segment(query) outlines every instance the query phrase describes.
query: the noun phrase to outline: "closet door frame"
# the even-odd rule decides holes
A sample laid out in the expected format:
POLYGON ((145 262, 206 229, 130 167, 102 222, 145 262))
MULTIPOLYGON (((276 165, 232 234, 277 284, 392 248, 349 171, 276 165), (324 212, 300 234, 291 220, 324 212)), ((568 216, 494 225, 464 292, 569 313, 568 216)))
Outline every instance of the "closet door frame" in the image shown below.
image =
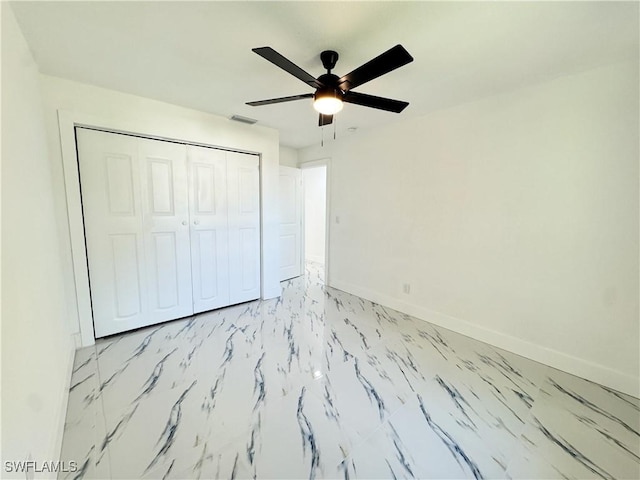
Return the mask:
POLYGON ((89 277, 85 239, 78 158, 75 131, 77 127, 97 130, 111 133, 122 134, 156 140, 165 141, 257 155, 259 159, 260 191, 260 273, 261 291, 260 298, 270 298, 277 296, 271 291, 267 292, 265 282, 265 246, 263 198, 263 176, 264 168, 262 152, 233 148, 172 137, 157 135, 136 127, 123 128, 121 123, 87 114, 62 110, 58 110, 58 132, 60 137, 61 155, 62 159, 72 263, 75 288, 75 299, 80 330, 75 339, 77 348, 94 345, 96 340, 93 322, 89 277))

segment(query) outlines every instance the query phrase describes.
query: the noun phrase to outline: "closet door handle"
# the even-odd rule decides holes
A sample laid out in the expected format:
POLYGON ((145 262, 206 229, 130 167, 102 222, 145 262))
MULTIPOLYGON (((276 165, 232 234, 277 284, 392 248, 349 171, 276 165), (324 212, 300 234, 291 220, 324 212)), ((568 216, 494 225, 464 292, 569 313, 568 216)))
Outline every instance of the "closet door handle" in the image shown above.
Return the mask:
POLYGON ((183 226, 185 226, 189 223, 185 220, 183 220, 182 223, 183 226))
POLYGON ((194 220, 194 224, 197 225, 201 222, 198 220, 194 220))

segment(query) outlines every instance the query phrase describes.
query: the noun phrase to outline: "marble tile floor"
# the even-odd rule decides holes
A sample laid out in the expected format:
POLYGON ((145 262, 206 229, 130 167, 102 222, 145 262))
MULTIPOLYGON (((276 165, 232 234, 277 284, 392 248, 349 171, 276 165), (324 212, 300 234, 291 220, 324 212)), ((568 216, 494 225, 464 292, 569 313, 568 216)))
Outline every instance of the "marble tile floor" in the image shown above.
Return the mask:
POLYGON ((346 478, 640 478, 640 400, 435 326, 343 292, 322 286, 320 265, 308 264, 305 276, 285 282, 282 298, 239 305, 98 341, 95 346, 77 351, 72 378, 61 460, 78 462, 80 469, 61 478, 175 479, 216 478, 299 479, 346 478))

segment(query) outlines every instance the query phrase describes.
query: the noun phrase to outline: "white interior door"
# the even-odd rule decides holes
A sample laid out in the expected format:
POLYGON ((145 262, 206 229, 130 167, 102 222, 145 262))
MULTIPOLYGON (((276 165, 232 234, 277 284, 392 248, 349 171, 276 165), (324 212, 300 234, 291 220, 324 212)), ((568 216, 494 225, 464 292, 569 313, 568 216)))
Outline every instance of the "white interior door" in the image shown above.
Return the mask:
POLYGON ((190 275, 190 251, 188 227, 188 206, 186 186, 186 153, 185 146, 84 129, 77 129, 77 137, 85 229, 95 331, 96 338, 192 314, 193 309, 190 275))
POLYGON ((304 249, 305 261, 309 261, 318 263, 325 264, 326 241, 326 219, 327 165, 318 165, 307 167, 302 169, 304 206, 304 249))
POLYGON ((234 304, 260 298, 260 214, 259 157, 255 155, 232 152, 227 152, 227 187, 229 242, 229 275, 230 303, 234 304))
POLYGON ((195 313, 230 305, 229 286, 227 190, 226 152, 210 148, 191 146, 187 147, 189 165, 191 240, 194 314, 195 313))
POLYGON ((280 247, 280 277, 281 281, 302 275, 302 174, 300 169, 285 166, 281 166, 279 183, 280 207, 279 243, 280 247))

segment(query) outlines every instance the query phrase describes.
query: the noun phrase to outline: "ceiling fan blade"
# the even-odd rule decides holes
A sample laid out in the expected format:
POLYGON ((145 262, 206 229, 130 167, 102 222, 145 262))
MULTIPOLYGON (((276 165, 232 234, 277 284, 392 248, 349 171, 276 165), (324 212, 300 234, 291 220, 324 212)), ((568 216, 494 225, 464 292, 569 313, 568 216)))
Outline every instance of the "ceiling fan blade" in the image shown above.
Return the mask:
POLYGON ((340 78, 337 83, 343 91, 347 91, 394 70, 413 61, 413 57, 406 51, 402 45, 397 45, 392 48, 340 78))
POLYGON ((315 95, 312 93, 307 94, 303 94, 291 96, 277 98, 258 101, 247 102, 246 104, 252 106, 259 106, 292 101, 304 99, 311 98, 315 95))
POLYGON ((316 78, 315 78, 283 56, 270 47, 258 47, 251 50, 277 66, 314 88, 318 88, 324 86, 322 83, 318 82, 316 78))
POLYGON ((392 112, 399 113, 410 104, 407 102, 380 97, 354 92, 349 91, 344 94, 343 98, 344 102, 360 105, 392 112))
POLYGON ((333 121, 333 115, 327 115, 320 113, 319 116, 319 125, 320 127, 331 124, 333 121))

